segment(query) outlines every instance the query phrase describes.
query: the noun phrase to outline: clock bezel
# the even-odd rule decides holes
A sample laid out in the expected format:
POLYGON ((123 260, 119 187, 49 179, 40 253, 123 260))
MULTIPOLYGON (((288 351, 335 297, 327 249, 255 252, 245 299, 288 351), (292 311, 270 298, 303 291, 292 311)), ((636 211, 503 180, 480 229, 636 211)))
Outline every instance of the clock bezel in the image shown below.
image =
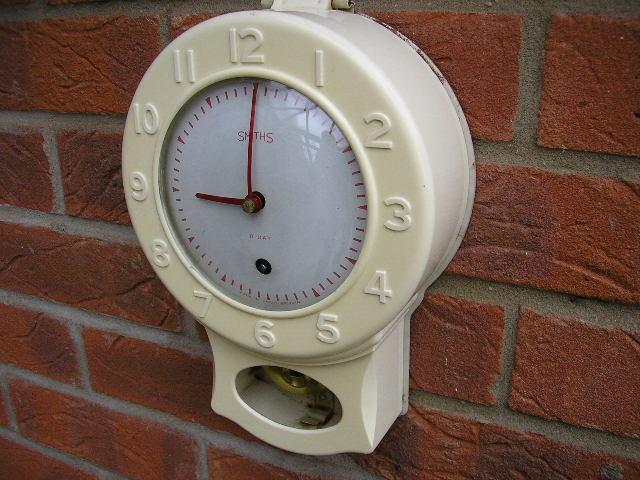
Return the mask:
POLYGON ((434 229, 431 177, 422 140, 397 93, 369 58, 357 52, 334 31, 320 28, 300 14, 265 11, 261 12, 240 12, 217 17, 200 24, 174 40, 155 60, 140 84, 132 102, 142 105, 153 100, 164 105, 173 97, 172 108, 160 107, 166 118, 156 136, 132 133, 135 122, 131 113, 127 119, 123 149, 123 175, 132 222, 146 254, 160 278, 183 306, 198 318, 203 299, 194 296, 195 289, 203 289, 214 297, 206 316, 197 319, 219 334, 238 344, 263 355, 309 363, 325 362, 352 353, 396 319, 416 293, 424 280, 434 229), (320 302, 298 310, 276 311, 255 309, 228 297, 194 268, 173 233, 161 200, 159 170, 166 135, 176 114, 196 94, 214 83, 237 77, 257 77, 280 82, 295 89, 316 103, 336 122, 351 145, 362 171, 368 200, 367 231, 361 255, 349 276, 337 290, 320 302), (173 50, 191 48, 202 54, 215 39, 224 43, 229 28, 249 27, 260 28, 267 39, 296 37, 295 51, 306 50, 311 58, 317 48, 328 52, 335 69, 327 73, 326 86, 315 86, 312 62, 290 62, 291 46, 281 40, 264 44, 260 50, 269 58, 278 58, 263 65, 232 65, 224 53, 211 54, 209 59, 222 67, 211 68, 194 83, 177 85, 173 77, 173 50), (372 128, 361 121, 370 111, 383 111, 393 118, 393 151, 366 148, 363 141, 372 128), (414 223, 410 231, 390 232, 382 226, 393 210, 383 205, 382 200, 398 193, 410 197, 414 208, 414 223), (393 297, 383 304, 374 296, 364 293, 369 278, 380 269, 389 272, 393 297), (153 188, 153 201, 143 205, 130 197, 129 175, 135 171, 145 172, 153 188), (321 342, 316 338, 319 313, 338 315, 341 337, 339 342, 330 344, 321 342), (170 254, 181 259, 164 267, 153 264, 152 242, 159 236, 168 240, 170 254), (255 323, 263 319, 272 321, 277 343, 267 349, 257 343, 254 333, 255 323), (353 99, 364 90, 374 106, 370 108, 353 99), (351 95, 343 87, 357 83, 358 92, 351 95), (398 167, 398 157, 407 162, 398 167))

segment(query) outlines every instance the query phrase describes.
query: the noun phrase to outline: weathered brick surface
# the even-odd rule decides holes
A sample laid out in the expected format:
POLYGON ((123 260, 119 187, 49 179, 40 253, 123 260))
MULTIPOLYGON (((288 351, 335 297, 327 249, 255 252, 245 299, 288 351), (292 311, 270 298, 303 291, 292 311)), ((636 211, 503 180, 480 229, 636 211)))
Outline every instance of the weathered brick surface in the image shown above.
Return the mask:
POLYGON ((5 405, 4 398, 1 394, 0 397, 0 426, 7 426, 9 422, 8 420, 8 416, 5 405))
POLYGON ((398 418, 390 430, 383 439, 373 454, 367 455, 356 454, 351 456, 361 465, 386 479, 394 480, 453 479, 470 479, 477 460, 480 424, 461 418, 429 411, 419 407, 410 407, 408 414, 398 418))
POLYGON ((95 390, 120 398, 164 411, 189 421, 199 423, 217 430, 223 430, 250 439, 255 439, 244 430, 229 420, 214 413, 211 408, 212 382, 212 366, 210 360, 148 342, 95 330, 86 330, 84 336, 92 385, 95 390))
POLYGON ((573 319, 543 316, 526 309, 520 316, 515 368, 513 374, 510 401, 511 407, 527 413, 582 426, 607 430, 620 434, 640 437, 640 334, 617 330, 592 327, 573 319))
POLYGON ((331 477, 321 477, 313 476, 291 472, 278 467, 266 464, 260 463, 242 456, 210 446, 208 450, 209 478, 212 480, 222 479, 245 480, 319 480, 323 478, 329 479, 331 477))
POLYGON ((519 432, 493 425, 482 425, 480 433, 480 445, 474 480, 511 480, 516 479, 539 480, 604 480, 635 479, 640 478, 640 462, 603 454, 584 451, 539 435, 519 432))
POLYGON ((0 150, 2 156, 0 163, 0 204, 9 204, 21 207, 45 211, 51 211, 53 204, 53 192, 51 180, 49 161, 43 149, 44 140, 41 134, 37 133, 20 134, 0 133, 0 150))
POLYGON ((408 415, 398 420, 372 455, 351 455, 358 463, 374 473, 390 480, 423 480, 427 479, 460 480, 512 480, 516 479, 539 480, 604 480, 640 478, 640 462, 599 453, 587 452, 533 433, 518 432, 501 426, 480 423, 460 417, 430 410, 422 407, 411 407, 408 415))
POLYGON ((39 296, 78 307, 124 318, 155 327, 176 331, 181 328, 176 301, 158 280, 140 249, 136 246, 116 244, 88 238, 63 234, 42 228, 28 227, 0 222, 0 287, 39 296))
POLYGON ((502 307, 472 302, 441 295, 428 295, 414 314, 411 326, 411 350, 410 375, 413 387, 439 394, 484 404, 495 404, 495 398, 491 390, 495 378, 500 372, 500 361, 504 332, 504 311, 502 307))
POLYGON ((68 213, 79 217, 111 221, 126 224, 130 222, 124 195, 121 172, 121 151, 122 135, 95 132, 65 131, 58 135, 59 156, 64 190, 65 203, 68 213))
POLYGON ((34 480, 84 480, 97 479, 97 476, 82 471, 70 465, 64 463, 54 458, 45 455, 37 451, 23 446, 10 440, 6 439, 0 437, 0 470, 2 474, 2 478, 17 480, 23 479, 34 480))
POLYGON ((478 183, 474 208, 470 227, 460 249, 448 269, 451 273, 550 290, 581 296, 631 303, 640 302, 640 183, 599 178, 582 175, 564 175, 535 169, 498 165, 481 165, 478 169, 478 183))
POLYGON ((195 477, 196 464, 195 453, 196 443, 187 436, 156 423, 116 412, 94 403, 39 387, 24 381, 11 381, 10 387, 20 433, 39 442, 103 466, 134 479, 167 478, 186 479, 195 477))
POLYGON ((551 22, 546 45, 539 127, 539 144, 549 147, 633 155, 640 155, 640 54, 640 17, 630 18, 613 18, 581 15, 572 17, 554 17, 551 22))
POLYGON ((50 110, 64 112, 126 113, 132 96, 143 74, 160 50, 157 18, 148 17, 132 18, 118 16, 106 18, 91 17, 35 21, 31 22, 10 22, 0 23, 0 63, 3 67, 0 71, 0 108, 27 110, 50 110))
POLYGON ((373 16, 395 28, 415 42, 436 64, 451 85, 464 111, 473 136, 478 139, 504 141, 512 139, 518 99, 519 83, 519 54, 521 41, 522 21, 518 16, 480 14, 408 11, 404 12, 370 12, 373 16))
POLYGON ((197 14, 182 16, 176 16, 172 17, 171 22, 171 34, 174 39, 187 30, 192 27, 206 20, 216 16, 216 14, 212 13, 201 13, 197 14))
POLYGON ((80 383, 75 349, 68 328, 56 320, 44 314, 23 309, 0 303, 0 362, 11 364, 21 368, 27 369, 63 382, 75 384, 80 383))

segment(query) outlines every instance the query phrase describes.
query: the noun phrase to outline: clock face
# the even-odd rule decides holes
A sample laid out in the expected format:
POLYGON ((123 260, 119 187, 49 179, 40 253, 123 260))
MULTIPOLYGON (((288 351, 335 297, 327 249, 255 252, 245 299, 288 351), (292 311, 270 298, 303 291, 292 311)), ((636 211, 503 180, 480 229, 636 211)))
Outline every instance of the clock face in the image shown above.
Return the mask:
POLYGON ((355 155, 343 134, 331 117, 305 95, 280 83, 256 78, 238 78, 209 86, 194 96, 175 117, 165 141, 160 181, 163 200, 173 230, 184 252, 203 275, 228 297, 255 308, 276 311, 295 310, 321 301, 337 289, 353 270, 363 246, 367 222, 367 199, 363 178, 355 155))

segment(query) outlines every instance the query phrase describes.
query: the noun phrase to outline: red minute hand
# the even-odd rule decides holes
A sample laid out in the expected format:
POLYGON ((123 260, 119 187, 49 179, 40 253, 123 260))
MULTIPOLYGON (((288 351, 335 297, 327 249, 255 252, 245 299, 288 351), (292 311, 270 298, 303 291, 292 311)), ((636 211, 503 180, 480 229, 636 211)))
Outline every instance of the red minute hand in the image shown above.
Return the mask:
POLYGON ((252 184, 252 170, 253 150, 254 132, 256 111, 257 95, 259 84, 255 82, 253 88, 252 104, 251 113, 249 134, 248 149, 247 174, 247 195, 249 196, 253 193, 252 184))

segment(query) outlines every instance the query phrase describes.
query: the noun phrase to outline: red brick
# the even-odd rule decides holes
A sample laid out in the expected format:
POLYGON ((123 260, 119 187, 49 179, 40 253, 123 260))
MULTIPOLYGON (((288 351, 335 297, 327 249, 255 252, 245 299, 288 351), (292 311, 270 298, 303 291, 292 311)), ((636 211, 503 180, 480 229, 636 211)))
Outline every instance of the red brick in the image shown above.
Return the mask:
POLYGON ((481 429, 479 455, 474 480, 508 480, 517 479, 540 480, 603 480, 636 479, 640 478, 640 462, 612 456, 606 454, 583 451, 536 434, 518 432, 494 425, 483 425, 481 429))
POLYGON ((549 31, 546 47, 538 138, 540 144, 547 147, 633 155, 640 155, 640 57, 640 17, 630 18, 614 18, 580 15, 572 17, 553 17, 549 31))
POLYGON ((511 408, 542 417, 586 427, 608 430, 614 433, 640 437, 640 412, 638 401, 640 397, 640 334, 627 332, 620 329, 609 329, 592 327, 574 319, 543 316, 526 309, 520 315, 515 367, 512 380, 510 402, 511 408))
POLYGON ((480 424, 461 418, 429 411, 420 407, 410 407, 408 414, 399 418, 379 444, 374 453, 369 455, 355 454, 351 456, 361 465, 386 479, 392 480, 453 479, 470 479, 477 459, 480 424))
POLYGON ((97 479, 97 476, 84 472, 75 468, 56 459, 43 454, 37 451, 20 445, 10 440, 0 437, 0 465, 2 470, 3 478, 9 479, 50 480, 84 480, 97 479))
POLYGON ((63 382, 76 384, 80 381, 78 373, 76 354, 74 346, 67 327, 44 314, 18 308, 0 303, 0 343, 3 347, 0 351, 0 362, 11 364, 21 368, 27 369, 63 382))
POLYGON ((43 135, 33 133, 29 134, 22 134, 0 133, 0 150, 3 154, 0 164, 0 203, 11 204, 20 207, 45 211, 51 211, 53 204, 53 191, 52 187, 49 161, 43 149, 43 135))
POLYGON ((8 420, 8 416, 5 405, 4 399, 2 395, 0 395, 0 426, 6 426, 9 424, 8 420))
POLYGON ((448 396, 484 404, 494 404, 496 400, 491 390, 494 380, 500 372, 500 361, 504 332, 504 311, 502 307, 477 303, 440 295, 428 295, 413 316, 411 327, 411 373, 412 387, 448 396))
POLYGON ((412 40, 434 61, 454 90, 463 108, 473 136, 477 139, 507 141, 513 139, 513 123, 516 117, 519 89, 519 55, 521 40, 522 20, 519 16, 494 15, 475 13, 457 13, 408 11, 404 12, 372 12, 373 16, 395 28, 412 40))
POLYGON ((216 13, 201 13, 197 14, 182 16, 178 16, 172 17, 171 22, 171 34, 173 39, 174 39, 192 27, 204 21, 216 16, 216 13))
POLYGON ((43 228, 29 227, 0 222, 0 287, 38 296, 78 307, 128 319, 139 323, 174 331, 180 330, 181 326, 176 302, 156 277, 140 248, 136 246, 110 243, 99 240, 64 234, 43 228))
POLYGON ((4 67, 0 72, 0 108, 26 110, 49 110, 63 112, 126 113, 131 99, 143 74, 160 50, 160 42, 157 18, 148 17, 130 18, 122 16, 105 18, 92 17, 48 20, 29 22, 8 22, 0 24, 0 42, 4 46, 0 51, 0 62, 4 67))
POLYGON ((640 183, 599 178, 582 175, 564 175, 541 170, 500 165, 481 165, 478 169, 478 184, 471 224, 461 247, 449 268, 449 272, 478 278, 540 288, 580 296, 631 303, 640 302, 640 183))
POLYGON ((21 434, 42 443, 97 464, 134 479, 165 478, 188 479, 196 476, 195 442, 190 438, 163 425, 117 412, 79 398, 42 388, 23 381, 16 380, 10 383, 11 395, 15 406, 17 421, 21 434))
POLYGON ((86 330, 84 335, 92 385, 94 389, 103 393, 167 412, 191 422, 199 423, 217 430, 223 430, 238 436, 253 439, 246 431, 229 420, 214 413, 211 408, 212 382, 213 375, 211 361, 206 359, 144 341, 95 330, 86 330))
POLYGON ((66 131, 58 135, 59 154, 63 180, 65 203, 69 214, 85 218, 104 220, 125 224, 130 222, 124 195, 121 172, 121 155, 122 135, 94 132, 66 131))
POLYGON ((257 462, 248 458, 210 446, 208 452, 209 473, 210 479, 257 480, 318 480, 322 477, 313 476, 291 472, 278 467, 257 462))
POLYGON ((484 424, 464 418, 416 406, 410 408, 409 413, 397 421, 372 455, 352 455, 356 462, 375 474, 389 480, 468 480, 510 480, 517 479, 540 480, 596 480, 633 479, 640 478, 640 462, 596 452, 587 452, 534 433, 519 432, 493 424, 484 424))

